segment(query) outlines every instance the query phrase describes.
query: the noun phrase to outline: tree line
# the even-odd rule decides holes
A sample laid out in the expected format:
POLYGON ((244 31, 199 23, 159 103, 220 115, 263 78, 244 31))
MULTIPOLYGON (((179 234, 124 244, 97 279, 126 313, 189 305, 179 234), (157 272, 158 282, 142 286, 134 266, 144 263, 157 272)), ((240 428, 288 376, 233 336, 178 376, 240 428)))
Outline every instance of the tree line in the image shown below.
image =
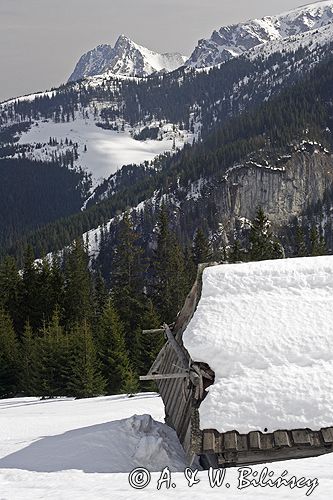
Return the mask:
MULTIPOLYGON (((61 255, 36 261, 31 246, 26 250, 23 268, 19 271, 13 257, 7 257, 0 266, 0 287, 2 291, 0 302, 0 398, 18 395, 49 397, 63 396, 88 397, 105 394, 131 393, 155 389, 151 382, 138 383, 138 375, 147 373, 164 341, 163 337, 143 335, 142 330, 157 328, 164 322, 171 324, 176 318, 195 279, 198 264, 204 262, 235 262, 284 258, 283 244, 273 232, 269 220, 260 207, 244 237, 226 248, 213 250, 209 236, 199 227, 196 231, 190 248, 183 248, 171 228, 167 206, 162 205, 158 215, 154 248, 149 259, 143 252, 140 237, 129 214, 125 213, 118 226, 117 241, 109 258, 112 262, 109 279, 105 279, 99 270, 92 268, 85 241, 78 239, 61 255)), ((319 255, 327 252, 323 238, 314 226, 307 236, 303 228, 297 226, 294 256, 319 255)))
POLYGON ((170 228, 166 208, 162 207, 158 220, 156 248, 149 262, 145 259, 130 217, 126 212, 119 225, 118 239, 112 255, 112 271, 109 288, 100 272, 92 269, 85 242, 78 239, 66 250, 61 258, 57 256, 36 261, 31 246, 26 250, 23 268, 19 270, 13 257, 6 257, 0 265, 0 287, 2 291, 0 302, 0 397, 8 397, 18 395, 49 397, 61 396, 90 397, 102 394, 130 393, 154 388, 151 383, 138 384, 138 375, 147 372, 164 342, 163 337, 150 338, 142 334, 142 328, 158 328, 162 321, 172 322, 183 303, 193 278, 193 268, 186 266, 184 253, 170 228))

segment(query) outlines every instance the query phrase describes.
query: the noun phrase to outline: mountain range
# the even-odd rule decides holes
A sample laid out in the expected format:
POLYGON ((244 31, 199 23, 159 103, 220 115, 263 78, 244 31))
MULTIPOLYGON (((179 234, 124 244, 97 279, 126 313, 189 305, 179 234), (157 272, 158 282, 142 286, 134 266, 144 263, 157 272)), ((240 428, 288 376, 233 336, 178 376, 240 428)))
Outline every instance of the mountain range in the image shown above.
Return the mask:
POLYGON ((145 77, 154 73, 166 71, 169 72, 174 70, 183 65, 187 58, 178 53, 171 53, 159 54, 137 44, 124 35, 120 35, 114 47, 110 45, 106 44, 101 45, 83 55, 78 62, 73 72, 69 78, 69 82, 96 75, 108 72, 114 75, 119 75, 145 77))
POLYGON ((243 23, 233 25, 225 26, 213 32, 211 38, 200 40, 186 64, 191 67, 202 68, 216 65, 224 62, 232 57, 236 57, 246 52, 255 47, 268 42, 278 41, 310 31, 315 30, 329 24, 333 21, 333 5, 332 1, 323 1, 321 2, 313 3, 276 16, 267 16, 261 19, 256 19, 243 23))
POLYGON ((210 38, 200 40, 189 58, 178 53, 159 54, 137 44, 124 35, 120 35, 114 47, 107 44, 100 45, 83 55, 78 62, 73 72, 69 78, 69 82, 92 76, 108 73, 115 75, 145 77, 161 71, 170 72, 184 65, 193 68, 206 68, 220 64, 230 59, 241 55, 256 47, 269 42, 280 41, 284 39, 321 28, 333 22, 333 3, 329 0, 320 2, 314 3, 274 16, 267 16, 261 19, 250 20, 246 22, 232 25, 224 26, 213 32, 210 38))

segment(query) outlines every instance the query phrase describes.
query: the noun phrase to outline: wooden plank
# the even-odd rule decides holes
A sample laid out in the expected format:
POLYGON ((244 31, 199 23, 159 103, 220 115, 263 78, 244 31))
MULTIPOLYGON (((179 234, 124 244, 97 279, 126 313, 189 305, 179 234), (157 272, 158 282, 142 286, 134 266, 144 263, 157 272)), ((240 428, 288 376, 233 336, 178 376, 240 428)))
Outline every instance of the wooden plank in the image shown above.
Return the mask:
MULTIPOLYGON (((161 371, 165 373, 167 373, 172 372, 171 368, 172 362, 171 364, 171 359, 174 355, 174 352, 168 342, 166 345, 166 353, 161 366, 161 371)), ((158 384, 158 388, 164 402, 164 398, 165 390, 168 385, 168 381, 162 381, 158 384)))
POLYGON ((294 430, 291 432, 292 438, 294 442, 295 445, 311 446, 311 441, 310 434, 307 430, 303 429, 305 430, 294 430))
MULTIPOLYGON (((165 380, 167 381, 161 382, 165 385, 161 388, 161 392, 165 406, 169 408, 170 404, 169 405, 170 401, 174 398, 173 389, 175 385, 175 381, 171 380, 169 381, 165 380)), ((170 345, 169 350, 169 355, 165 367, 165 371, 171 373, 179 373, 180 371, 175 365, 177 360, 176 355, 170 345)))
POLYGON ((261 447, 261 436, 259 432, 257 432, 253 431, 248 434, 249 440, 249 447, 252 449, 260 449, 261 447))
POLYGON ((172 379, 167 382, 170 386, 170 394, 169 398, 165 402, 165 410, 172 422, 172 425, 175 426, 176 419, 179 408, 182 403, 181 392, 181 384, 179 383, 179 379, 172 379))
POLYGON ((168 340, 171 346, 174 350, 175 351, 178 358, 180 364, 183 368, 188 369, 189 367, 189 363, 187 357, 186 357, 184 352, 178 343, 170 329, 168 325, 164 323, 165 332, 168 340))
POLYGON ((151 367, 150 366, 149 374, 154 374, 154 372, 159 371, 162 366, 167 352, 167 348, 166 344, 165 344, 159 353, 151 367))
POLYGON ((164 334, 165 332, 164 328, 159 328, 161 329, 144 330, 142 330, 142 333, 145 334, 149 335, 150 334, 164 334))
POLYGON ((219 455, 219 462, 221 466, 232 463, 233 465, 242 466, 249 466, 259 464, 270 463, 292 459, 299 459, 320 456, 332 452, 323 446, 319 448, 306 447, 302 448, 296 447, 284 448, 270 448, 272 449, 258 451, 252 450, 242 453, 230 452, 219 455), (236 462, 234 461, 236 456, 236 462))
POLYGON ((151 380, 162 380, 166 379, 183 378, 187 378, 189 377, 189 373, 187 372, 182 372, 180 373, 158 374, 154 375, 149 375, 141 376, 138 378, 142 381, 151 380))
POLYGON ((274 432, 274 441, 276 446, 279 447, 290 447, 291 445, 287 431, 278 431, 274 432))
MULTIPOLYGON (((183 402, 183 406, 182 410, 178 412, 178 413, 175 420, 175 425, 177 429, 177 430, 180 434, 183 425, 183 421, 188 419, 186 417, 190 414, 191 410, 191 404, 192 400, 191 395, 191 391, 187 388, 185 386, 183 387, 184 393, 183 402)), ((185 385, 187 381, 183 381, 186 382, 182 385, 185 385)))
POLYGON ((225 450, 230 451, 228 450, 236 451, 237 449, 237 433, 233 431, 232 431, 224 434, 224 446, 225 450))
MULTIPOLYGON (((166 386, 165 389, 165 393, 164 402, 169 414, 174 417, 174 411, 179 403, 179 397, 181 396, 181 392, 179 389, 179 380, 174 379, 169 381, 165 381, 166 386)), ((171 356, 169 359, 170 364, 169 369, 170 372, 178 373, 183 370, 178 367, 178 359, 176 353, 170 348, 171 352, 171 356)))
POLYGON ((241 435, 237 435, 237 448, 238 452, 245 452, 248 450, 248 446, 247 435, 243 434, 239 434, 241 435))
POLYGON ((178 432, 178 436, 181 443, 183 444, 188 431, 188 428, 191 428, 192 424, 191 416, 191 412, 192 408, 190 403, 188 407, 188 412, 182 422, 182 424, 179 429, 178 432))
POLYGON ((274 443, 273 434, 269 433, 271 434, 261 434, 260 437, 260 449, 263 450, 268 450, 273 448, 274 447, 274 443))
POLYGON ((204 453, 209 454, 213 454, 216 452, 215 445, 215 434, 214 430, 204 430, 203 433, 203 447, 204 453))
POLYGON ((321 430, 321 433, 323 437, 325 443, 333 443, 333 429, 331 426, 330 428, 326 428, 321 430))

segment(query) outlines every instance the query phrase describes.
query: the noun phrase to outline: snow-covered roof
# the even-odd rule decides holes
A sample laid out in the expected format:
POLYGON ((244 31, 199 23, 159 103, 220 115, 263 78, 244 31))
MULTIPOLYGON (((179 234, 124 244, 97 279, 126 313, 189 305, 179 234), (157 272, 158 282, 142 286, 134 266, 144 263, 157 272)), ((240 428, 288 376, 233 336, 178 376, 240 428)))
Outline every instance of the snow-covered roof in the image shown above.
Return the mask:
POLYGON ((196 311, 183 336, 183 341, 193 361, 207 363, 215 373, 215 382, 208 390, 208 394, 200 406, 200 428, 205 429, 217 429, 220 433, 235 430, 245 434, 254 430, 270 432, 281 429, 285 430, 310 428, 315 431, 333 425, 333 256, 301 258, 208 267, 203 273, 202 294, 196 311))

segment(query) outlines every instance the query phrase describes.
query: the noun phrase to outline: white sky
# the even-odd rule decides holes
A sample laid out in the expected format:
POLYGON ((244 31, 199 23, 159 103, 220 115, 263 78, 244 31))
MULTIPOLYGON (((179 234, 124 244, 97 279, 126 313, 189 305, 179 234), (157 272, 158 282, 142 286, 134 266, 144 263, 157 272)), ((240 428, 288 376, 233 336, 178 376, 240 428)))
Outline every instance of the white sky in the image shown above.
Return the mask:
POLYGON ((124 33, 135 41, 151 49, 162 52, 177 51, 189 56, 199 39, 209 36, 213 30, 224 25, 270 14, 276 14, 303 4, 303 0, 0 0, 0 100, 55 86, 66 81, 81 55, 101 43, 114 43, 120 33, 124 33))

